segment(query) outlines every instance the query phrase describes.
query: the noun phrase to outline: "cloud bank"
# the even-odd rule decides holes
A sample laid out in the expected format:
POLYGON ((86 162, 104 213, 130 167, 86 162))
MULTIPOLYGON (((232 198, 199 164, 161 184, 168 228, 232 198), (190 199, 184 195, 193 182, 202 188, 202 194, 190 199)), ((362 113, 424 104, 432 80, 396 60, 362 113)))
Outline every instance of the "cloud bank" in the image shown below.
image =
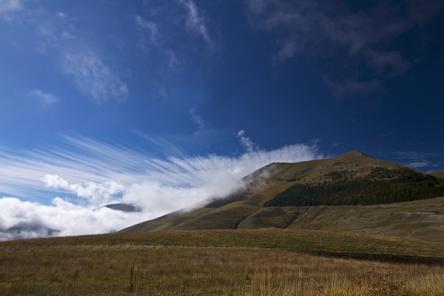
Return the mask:
POLYGON ((297 162, 321 157, 316 147, 302 144, 286 146, 275 150, 251 150, 242 155, 234 156, 209 155, 205 156, 184 156, 180 154, 160 158, 134 149, 86 139, 67 138, 68 147, 34 151, 13 152, 0 149, 0 192, 5 192, 0 200, 0 240, 46 236, 60 236, 105 233, 119 230, 137 223, 163 215, 169 212, 196 207, 211 199, 225 196, 243 186, 241 178, 271 162, 297 162), (136 205, 143 211, 135 213, 125 213, 102 207, 111 203, 126 203, 136 205))

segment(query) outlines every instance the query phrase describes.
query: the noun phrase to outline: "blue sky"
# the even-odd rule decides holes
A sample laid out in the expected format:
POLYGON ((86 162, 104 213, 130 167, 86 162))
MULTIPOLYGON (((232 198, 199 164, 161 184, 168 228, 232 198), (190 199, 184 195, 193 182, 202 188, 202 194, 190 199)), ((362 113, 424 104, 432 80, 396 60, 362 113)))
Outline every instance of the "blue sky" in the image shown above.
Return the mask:
POLYGON ((367 5, 348 5, 343 1, 333 1, 330 8, 307 0, 292 5, 282 1, 70 1, 45 1, 3 0, 0 5, 2 45, 0 51, 1 57, 0 144, 5 147, 30 149, 59 143, 59 135, 76 135, 134 146, 138 133, 170 140, 190 154, 222 153, 228 154, 241 152, 235 135, 242 129, 263 148, 274 148, 293 143, 317 141, 324 151, 334 154, 353 149, 359 149, 391 158, 392 152, 440 153, 444 140, 440 135, 444 125, 440 107, 442 100, 441 71, 444 61, 442 35, 442 7, 438 1, 420 5, 415 1, 399 1, 395 4, 384 5, 374 1, 366 1, 367 5))
MULTIPOLYGON (((247 156, 251 170, 269 161, 280 160, 294 161, 338 154, 357 148, 378 157, 404 163, 423 171, 444 169, 444 131, 442 73, 444 62, 444 42, 441 38, 444 30, 443 3, 438 0, 372 1, 333 1, 235 0, 184 0, 86 1, 0 0, 0 34, 2 38, 0 78, 0 172, 3 195, 48 204, 55 196, 64 195, 75 204, 78 193, 71 184, 83 186, 88 182, 96 184, 139 184, 140 177, 153 174, 142 164, 147 159, 169 160, 176 156, 194 164, 191 174, 209 169, 208 165, 194 163, 197 156, 214 165, 214 157, 226 157, 216 167, 221 170, 247 156), (105 168, 105 162, 94 162, 97 167, 90 171, 86 163, 100 156, 99 146, 114 166, 105 168), (117 159, 127 157, 139 165, 129 168, 117 159), (56 176, 57 186, 47 186, 48 176, 56 176), (35 167, 53 162, 46 170, 35 167), (86 164, 72 170, 75 161, 86 164), (285 147, 293 147, 288 154, 282 152, 285 147), (66 155, 73 156, 68 164, 66 155)), ((118 190, 116 186, 111 191, 125 197, 126 189, 118 190)), ((164 207, 156 215, 178 207, 164 207)), ((170 162, 167 170, 178 169, 170 162)))

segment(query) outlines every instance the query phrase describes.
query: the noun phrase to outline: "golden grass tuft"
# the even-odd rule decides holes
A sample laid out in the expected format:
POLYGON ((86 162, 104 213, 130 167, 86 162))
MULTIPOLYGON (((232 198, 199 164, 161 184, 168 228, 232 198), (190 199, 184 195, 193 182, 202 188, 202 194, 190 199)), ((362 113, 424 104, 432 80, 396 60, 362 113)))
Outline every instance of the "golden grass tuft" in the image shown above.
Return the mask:
POLYGON ((413 274, 414 270, 409 266, 405 272, 401 270, 404 266, 399 266, 394 270, 390 267, 380 267, 376 269, 380 263, 374 266, 356 273, 346 274, 336 272, 326 273, 322 275, 316 281, 312 274, 299 270, 295 272, 287 266, 278 271, 274 270, 268 266, 261 266, 256 269, 251 282, 245 289, 243 296, 295 296, 299 295, 316 296, 419 296, 423 295, 438 296, 444 295, 444 275, 443 271, 438 269, 429 274, 423 275, 417 277, 413 274))

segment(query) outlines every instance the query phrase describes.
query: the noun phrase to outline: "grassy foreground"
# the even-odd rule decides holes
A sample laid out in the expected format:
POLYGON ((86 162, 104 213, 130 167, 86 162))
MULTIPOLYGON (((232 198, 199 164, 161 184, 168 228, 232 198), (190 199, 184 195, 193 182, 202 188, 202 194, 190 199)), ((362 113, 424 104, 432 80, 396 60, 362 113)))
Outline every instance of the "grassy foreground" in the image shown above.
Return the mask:
POLYGON ((0 243, 0 295, 444 295, 444 267, 440 265, 420 265, 422 256, 444 257, 444 249, 442 244, 391 238, 355 236, 348 233, 331 234, 324 232, 279 230, 233 231, 196 231, 164 232, 145 234, 122 234, 22 241, 0 243), (317 256, 304 253, 308 251, 322 251, 329 254, 396 254, 401 258, 405 256, 417 256, 417 263, 393 263, 317 256))

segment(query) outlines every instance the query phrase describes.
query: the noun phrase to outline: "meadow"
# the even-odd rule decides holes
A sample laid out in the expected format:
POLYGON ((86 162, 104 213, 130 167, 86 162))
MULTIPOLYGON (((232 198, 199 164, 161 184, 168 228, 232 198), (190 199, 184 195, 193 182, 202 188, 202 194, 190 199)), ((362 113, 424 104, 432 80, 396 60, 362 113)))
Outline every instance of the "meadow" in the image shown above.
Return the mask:
POLYGON ((26 240, 0 243, 0 295, 444 295, 444 249, 442 244, 414 240, 356 235, 349 233, 335 233, 308 231, 278 230, 248 230, 155 232, 150 234, 126 233, 108 235, 26 240))

